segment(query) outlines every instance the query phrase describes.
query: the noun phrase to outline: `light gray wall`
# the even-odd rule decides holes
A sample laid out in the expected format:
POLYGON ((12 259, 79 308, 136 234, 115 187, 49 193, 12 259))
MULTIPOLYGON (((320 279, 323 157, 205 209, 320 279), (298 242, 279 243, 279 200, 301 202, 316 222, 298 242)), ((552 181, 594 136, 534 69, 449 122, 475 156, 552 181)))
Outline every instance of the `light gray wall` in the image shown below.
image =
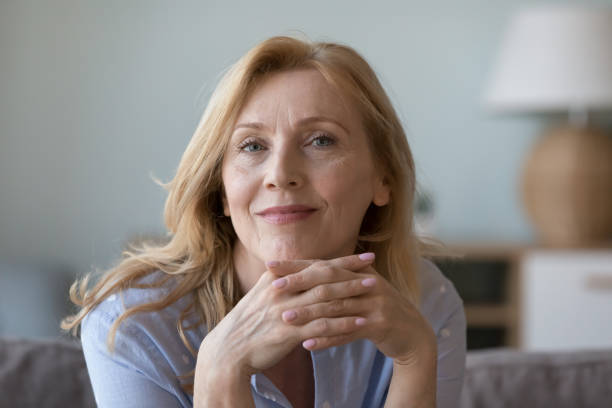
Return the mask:
POLYGON ((0 5, 0 259, 17 258, 69 265, 74 271, 85 272, 92 267, 105 268, 118 258, 121 246, 128 237, 142 233, 162 233, 165 192, 150 180, 150 173, 166 181, 171 178, 220 72, 255 44, 269 36, 300 30, 312 38, 340 41, 355 47, 372 63, 392 97, 406 127, 417 162, 419 182, 434 193, 438 236, 446 240, 533 241, 533 235, 521 210, 517 189, 521 161, 545 119, 530 117, 492 117, 481 106, 480 95, 505 23, 520 4, 534 2, 499 0, 364 2, 364 6, 352 1, 265 2, 153 1, 48 1, 1 0, 0 5))

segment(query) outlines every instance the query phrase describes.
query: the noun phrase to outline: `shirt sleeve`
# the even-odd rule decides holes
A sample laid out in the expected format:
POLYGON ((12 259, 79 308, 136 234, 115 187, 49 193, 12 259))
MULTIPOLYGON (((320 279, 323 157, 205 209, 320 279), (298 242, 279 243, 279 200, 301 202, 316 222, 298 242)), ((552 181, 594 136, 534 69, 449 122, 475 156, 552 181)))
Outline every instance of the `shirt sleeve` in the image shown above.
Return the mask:
POLYGON ((421 312, 431 326, 437 338, 437 391, 436 396, 437 408, 453 408, 457 406, 462 391, 467 347, 466 334, 466 320, 463 302, 454 285, 440 270, 433 262, 423 259, 421 265, 419 278, 422 291, 421 306, 421 312))
POLYGON ((437 408, 449 408, 457 406, 461 393, 465 368, 466 350, 466 320, 462 302, 459 302, 452 311, 437 334, 438 355, 437 368, 437 408))
POLYGON ((185 401, 181 401, 172 391, 172 385, 159 374, 163 371, 164 359, 159 350, 151 340, 136 327, 130 325, 129 321, 124 321, 117 332, 115 339, 115 351, 112 355, 107 348, 106 338, 113 321, 112 317, 94 309, 83 322, 81 333, 81 341, 86 362, 97 405, 102 408, 155 407, 174 407, 191 406, 185 401))

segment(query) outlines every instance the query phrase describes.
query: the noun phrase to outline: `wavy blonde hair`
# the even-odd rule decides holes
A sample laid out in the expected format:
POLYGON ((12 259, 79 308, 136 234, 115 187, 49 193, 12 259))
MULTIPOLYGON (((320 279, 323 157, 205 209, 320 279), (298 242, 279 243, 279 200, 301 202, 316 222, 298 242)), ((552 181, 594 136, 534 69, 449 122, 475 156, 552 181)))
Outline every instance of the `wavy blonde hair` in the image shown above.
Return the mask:
MULTIPOLYGON (((192 300, 177 320, 177 330, 185 346, 196 356, 196 352, 188 343, 184 332, 204 324, 210 331, 235 306, 242 296, 233 267, 232 250, 236 236, 229 217, 223 217, 221 165, 235 121, 247 98, 261 81, 276 72, 298 69, 314 69, 320 72, 331 85, 339 89, 359 110, 375 162, 384 175, 391 191, 391 202, 383 207, 370 206, 362 223, 357 250, 376 252, 376 270, 388 280, 408 299, 418 306, 419 290, 416 277, 417 261, 423 247, 413 232, 413 205, 415 190, 415 169, 413 159, 404 131, 389 99, 371 67, 358 53, 349 47, 335 43, 315 42, 289 37, 273 37, 254 47, 227 71, 213 93, 198 126, 181 159, 175 177, 168 183, 162 184, 169 193, 165 205, 165 221, 170 239, 164 244, 143 244, 123 253, 123 259, 100 277, 92 288, 88 289, 92 273, 73 283, 70 289, 70 298, 81 310, 62 321, 61 327, 75 334, 84 317, 110 294, 129 288, 159 288, 172 278, 177 282, 167 295, 155 301, 130 307, 115 320, 108 333, 107 346, 113 352, 116 331, 124 320, 137 313, 160 311, 188 294, 192 300), (145 285, 136 282, 155 271, 163 271, 163 279, 145 285), (182 323, 194 312, 199 322, 186 328, 182 323)), ((192 384, 182 386, 187 392, 193 392, 192 384)), ((181 377, 193 377, 193 371, 181 377)))

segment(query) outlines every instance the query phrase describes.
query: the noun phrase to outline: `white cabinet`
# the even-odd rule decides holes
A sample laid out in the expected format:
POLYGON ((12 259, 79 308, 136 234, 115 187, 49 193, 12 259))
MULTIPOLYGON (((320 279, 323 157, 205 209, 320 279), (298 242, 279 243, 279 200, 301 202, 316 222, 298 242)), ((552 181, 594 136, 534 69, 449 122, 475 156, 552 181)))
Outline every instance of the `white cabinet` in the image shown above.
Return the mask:
POLYGON ((520 346, 528 350, 562 350, 612 347, 612 250, 564 250, 538 249, 525 252, 521 259, 520 280, 520 346))

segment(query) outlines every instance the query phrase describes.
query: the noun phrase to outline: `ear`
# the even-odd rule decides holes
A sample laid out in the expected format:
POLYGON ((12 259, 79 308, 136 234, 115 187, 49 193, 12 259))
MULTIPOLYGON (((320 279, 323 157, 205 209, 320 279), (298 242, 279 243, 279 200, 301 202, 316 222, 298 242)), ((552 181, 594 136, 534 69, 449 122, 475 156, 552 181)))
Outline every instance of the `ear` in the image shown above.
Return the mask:
POLYGON ((387 205, 390 200, 390 187, 388 183, 384 177, 379 177, 375 182, 374 188, 373 203, 377 206, 381 207, 387 205))

